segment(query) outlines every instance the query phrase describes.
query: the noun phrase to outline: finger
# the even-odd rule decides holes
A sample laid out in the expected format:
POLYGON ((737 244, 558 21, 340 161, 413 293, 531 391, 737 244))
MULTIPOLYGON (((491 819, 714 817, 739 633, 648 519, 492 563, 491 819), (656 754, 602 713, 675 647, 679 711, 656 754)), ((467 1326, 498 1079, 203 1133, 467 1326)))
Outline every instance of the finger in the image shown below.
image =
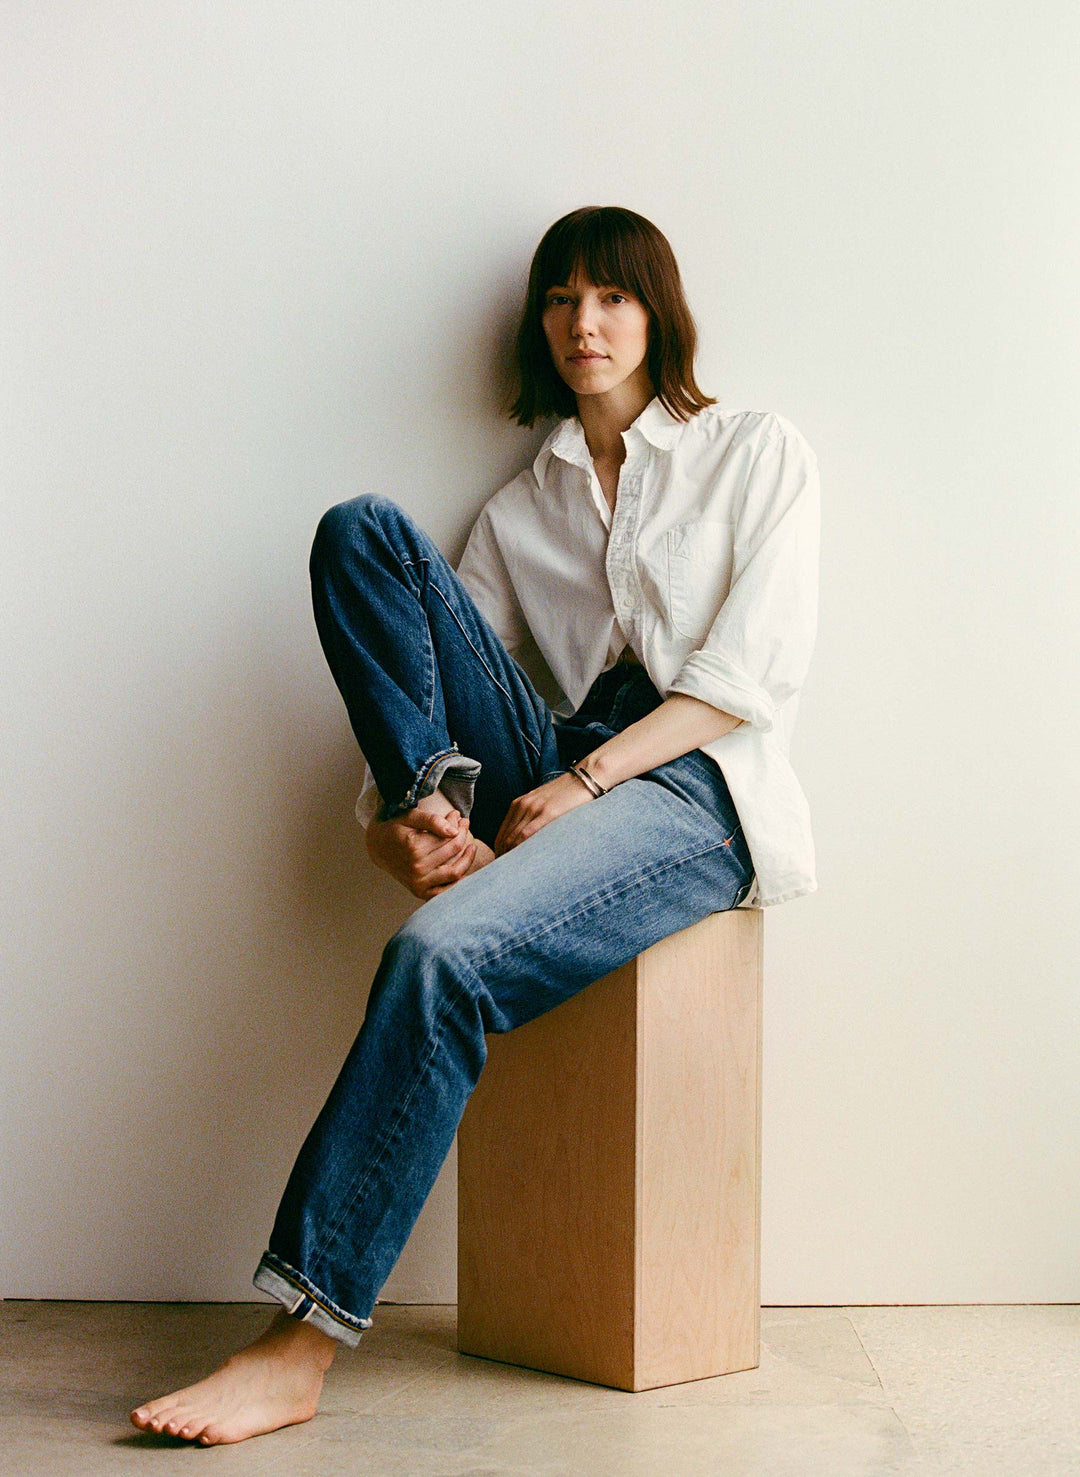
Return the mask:
POLYGON ((453 836, 462 820, 460 811, 446 811, 446 814, 414 806, 410 811, 406 811, 396 817, 397 823, 414 832, 424 832, 432 836, 453 836))
POLYGON ((429 832, 411 831, 407 833, 406 847, 410 855, 416 859, 423 859, 426 863, 432 856, 439 855, 444 859, 460 850, 472 836, 466 823, 460 829, 447 838, 429 832))
POLYGON ((501 839, 497 838, 493 850, 497 856, 503 855, 518 844, 519 836, 519 828, 515 826, 506 830, 501 839))
POLYGON ((429 870, 433 866, 439 866, 447 862, 458 859, 467 848, 475 845, 470 831, 466 825, 459 833, 440 845, 425 857, 424 861, 425 869, 429 870))
POLYGON ((455 810, 445 814, 414 808, 399 819, 412 830, 447 838, 456 834, 464 818, 455 810))
POLYGON ((431 888, 442 888, 459 880, 467 873, 475 857, 476 852, 475 843, 460 857, 428 874, 425 880, 426 885, 431 888))
POLYGON ((425 900, 442 893, 454 886, 468 873, 475 856, 475 844, 462 861, 454 864, 452 868, 443 869, 438 876, 426 879, 423 885, 423 893, 425 900))
MULTIPOLYGON (((531 822, 532 809, 520 799, 515 802, 504 821, 500 832, 502 851, 512 849, 521 838, 522 829, 531 822)), ((500 855, 498 843, 493 849, 500 855)))
POLYGON ((526 820, 507 837, 504 846, 504 851, 511 850, 524 843, 556 817, 541 813, 526 820))
POLYGON ((496 854, 500 854, 500 849, 505 849, 508 837, 517 827, 520 822, 520 801, 514 801, 503 820, 492 848, 496 854))
POLYGON ((422 839, 419 845, 409 849, 414 869, 419 877, 427 876, 433 867, 441 867, 449 861, 456 861, 468 845, 473 845, 473 834, 467 826, 462 826, 456 836, 452 836, 442 842, 433 835, 426 846, 422 839))
POLYGON ((440 895, 450 890, 457 885, 463 879, 457 878, 444 884, 432 887, 428 892, 426 896, 429 898, 440 895))
POLYGON ((533 826, 539 821, 541 825, 547 808, 542 804, 525 798, 516 802, 514 811, 508 818, 512 823, 508 829, 513 833, 520 834, 524 828, 533 826))

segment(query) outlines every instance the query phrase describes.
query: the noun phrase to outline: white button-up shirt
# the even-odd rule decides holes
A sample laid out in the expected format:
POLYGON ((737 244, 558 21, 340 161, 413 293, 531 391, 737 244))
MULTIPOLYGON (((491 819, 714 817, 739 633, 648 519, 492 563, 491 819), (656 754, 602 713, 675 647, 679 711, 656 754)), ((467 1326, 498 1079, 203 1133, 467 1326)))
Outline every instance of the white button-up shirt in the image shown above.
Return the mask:
MULTIPOLYGON (((742 906, 768 907, 816 890, 814 849, 807 802, 788 758, 798 699, 816 636, 820 505, 817 458, 795 426, 774 413, 707 407, 686 422, 678 421, 654 398, 623 435, 627 455, 620 469, 614 514, 603 493, 577 416, 559 421, 530 466, 490 498, 474 526, 458 571, 463 583, 508 650, 550 691, 548 672, 560 691, 555 710, 568 715, 579 707, 594 681, 628 643, 661 694, 686 693, 744 720, 737 727, 703 747, 724 773, 751 853, 756 880, 742 906), (537 649, 548 673, 535 667, 537 649)), ((357 811, 365 819, 375 797, 364 794, 357 811)))

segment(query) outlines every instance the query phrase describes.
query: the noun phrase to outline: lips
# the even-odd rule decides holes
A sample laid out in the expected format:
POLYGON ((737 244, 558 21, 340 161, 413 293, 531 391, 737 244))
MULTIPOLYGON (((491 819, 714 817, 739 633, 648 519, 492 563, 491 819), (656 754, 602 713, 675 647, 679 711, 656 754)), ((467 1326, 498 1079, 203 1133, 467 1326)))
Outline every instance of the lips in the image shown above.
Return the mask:
POLYGON ((581 353, 568 356, 571 362, 590 362, 606 358, 607 356, 596 353, 590 353, 580 354, 581 353))

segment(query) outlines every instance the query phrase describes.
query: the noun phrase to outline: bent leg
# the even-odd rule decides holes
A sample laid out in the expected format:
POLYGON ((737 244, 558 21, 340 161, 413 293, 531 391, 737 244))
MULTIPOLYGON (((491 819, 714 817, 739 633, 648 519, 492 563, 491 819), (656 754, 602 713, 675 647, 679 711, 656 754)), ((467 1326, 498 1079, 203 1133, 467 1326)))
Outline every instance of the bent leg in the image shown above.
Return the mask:
POLYGON ((485 1032, 509 1030, 543 1013, 669 934, 742 901, 753 877, 749 853, 719 769, 696 752, 615 788, 609 795, 560 817, 523 844, 423 906, 389 943, 374 983, 361 1031, 291 1175, 256 1283, 324 1331, 348 1343, 357 1342, 438 1174, 486 1057, 485 1032))
POLYGON ((493 631, 438 548, 407 514, 387 498, 364 496, 335 506, 320 520, 311 554, 312 595, 317 629, 356 736, 390 816, 409 809, 438 787, 472 820, 475 835, 492 841, 511 801, 560 768, 550 710, 493 631))

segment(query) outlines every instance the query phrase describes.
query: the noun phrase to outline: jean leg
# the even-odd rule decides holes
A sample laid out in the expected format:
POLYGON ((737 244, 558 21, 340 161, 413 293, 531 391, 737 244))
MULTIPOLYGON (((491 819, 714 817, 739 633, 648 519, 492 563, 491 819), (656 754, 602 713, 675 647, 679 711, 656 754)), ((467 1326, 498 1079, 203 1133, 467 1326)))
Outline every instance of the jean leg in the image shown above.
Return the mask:
POLYGON ((561 816, 525 843, 422 906, 387 945, 356 1043, 296 1163, 255 1281, 346 1344, 357 1342, 438 1174, 486 1057, 485 1033, 510 1030, 543 1013, 670 933, 737 904, 753 874, 748 850, 720 773, 705 756, 693 753, 616 788, 609 795, 561 816))
POLYGON ((315 620, 330 668, 344 699, 353 730, 384 801, 384 817, 402 812, 439 786, 471 820, 475 834, 491 842, 512 800, 560 768, 551 713, 520 667, 511 658, 436 545, 401 508, 388 499, 366 495, 335 506, 320 520, 310 558, 315 620))

